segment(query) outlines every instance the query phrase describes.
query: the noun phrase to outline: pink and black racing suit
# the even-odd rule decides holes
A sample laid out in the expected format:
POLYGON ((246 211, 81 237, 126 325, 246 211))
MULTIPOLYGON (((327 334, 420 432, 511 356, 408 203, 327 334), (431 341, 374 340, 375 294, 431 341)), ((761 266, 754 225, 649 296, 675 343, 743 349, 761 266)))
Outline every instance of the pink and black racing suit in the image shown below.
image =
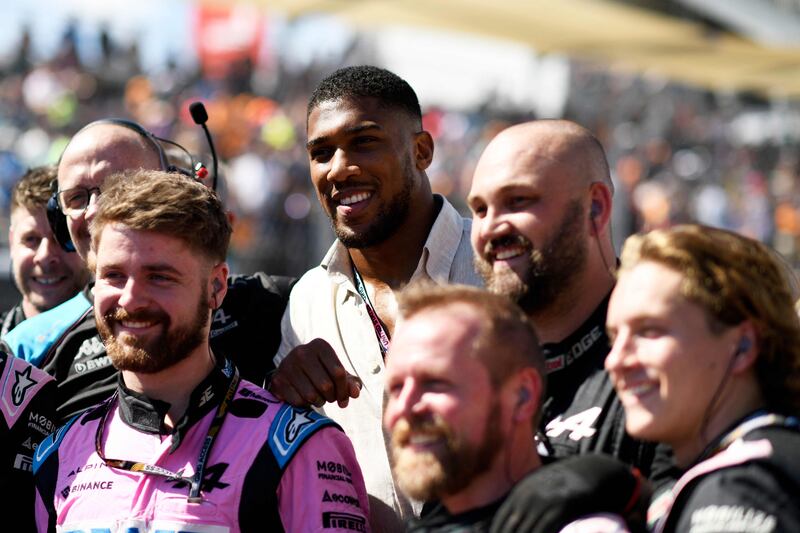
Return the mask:
POLYGON ((189 501, 187 481, 111 467, 97 454, 96 437, 101 428, 100 444, 103 457, 145 463, 191 478, 213 420, 231 382, 229 365, 212 372, 193 392, 187 413, 171 432, 162 424, 169 405, 128 390, 120 380, 116 396, 76 417, 43 442, 35 452, 34 469, 37 493, 36 516, 38 531, 87 532, 181 532, 210 533, 260 531, 368 531, 368 502, 363 480, 350 440, 332 421, 312 411, 293 408, 248 381, 240 381, 205 465, 200 502, 189 501))

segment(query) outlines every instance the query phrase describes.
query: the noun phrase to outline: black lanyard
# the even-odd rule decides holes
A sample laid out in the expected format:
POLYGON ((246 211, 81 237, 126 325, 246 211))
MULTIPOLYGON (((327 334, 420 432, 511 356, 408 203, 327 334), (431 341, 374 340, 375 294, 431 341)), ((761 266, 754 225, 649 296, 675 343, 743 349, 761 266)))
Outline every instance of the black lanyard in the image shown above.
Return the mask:
POLYGON ((353 274, 357 290, 364 301, 374 329, 382 356, 385 358, 390 346, 390 337, 383 324, 372 306, 362 279, 354 264, 353 265, 353 274))
POLYGON ((95 439, 96 452, 99 457, 108 467, 164 477, 171 481, 183 481, 191 487, 188 498, 189 503, 197 503, 201 502, 200 492, 205 466, 215 439, 218 434, 238 386, 240 379, 238 369, 234 366, 227 362, 233 369, 226 394, 218 406, 213 420, 204 440, 202 448, 197 460, 194 474, 191 478, 183 476, 183 470, 176 472, 151 464, 117 459, 110 459, 105 457, 102 452, 101 441, 107 417, 114 402, 117 398, 117 391, 109 401, 98 426, 95 439))

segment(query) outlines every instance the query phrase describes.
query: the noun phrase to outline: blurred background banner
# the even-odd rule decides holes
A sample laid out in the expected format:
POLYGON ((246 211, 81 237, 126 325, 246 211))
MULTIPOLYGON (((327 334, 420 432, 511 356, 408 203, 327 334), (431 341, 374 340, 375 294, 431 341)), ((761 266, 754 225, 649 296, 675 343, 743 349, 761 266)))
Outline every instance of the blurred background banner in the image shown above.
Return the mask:
POLYGON ((242 4, 203 3, 197 6, 195 13, 195 24, 192 31, 201 68, 205 75, 211 79, 222 79, 229 75, 232 65, 242 62, 257 62, 264 31, 265 14, 254 5, 242 4))
POLYGON ((474 164, 489 139, 511 123, 538 118, 568 118, 594 131, 607 150, 616 187, 614 233, 617 246, 632 232, 693 220, 738 231, 772 244, 796 267, 800 262, 800 0, 250 0, 228 1, 174 0, 3 0, 0 10, 0 301, 8 309, 16 298, 10 288, 7 246, 8 201, 11 188, 27 167, 56 161, 68 137, 89 121, 108 116, 132 118, 160 136, 175 139, 210 164, 203 135, 188 115, 188 103, 203 100, 221 160, 224 198, 237 217, 230 258, 234 271, 300 274, 318 262, 334 237, 311 186, 305 149, 305 115, 308 96, 322 77, 347 64, 376 64, 397 72, 416 89, 423 107, 425 126, 435 138, 435 160, 428 174, 435 190, 448 196, 463 213, 474 164))

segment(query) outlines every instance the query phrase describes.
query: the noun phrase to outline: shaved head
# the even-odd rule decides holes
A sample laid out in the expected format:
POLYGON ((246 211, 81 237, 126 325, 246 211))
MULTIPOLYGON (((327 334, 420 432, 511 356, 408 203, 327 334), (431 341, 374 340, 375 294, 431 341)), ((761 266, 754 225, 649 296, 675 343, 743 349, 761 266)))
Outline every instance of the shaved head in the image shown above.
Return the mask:
MULTIPOLYGON (((163 170, 160 154, 155 141, 128 127, 118 124, 102 122, 91 124, 75 134, 63 153, 58 166, 58 190, 63 191, 79 188, 88 190, 95 189, 102 190, 105 179, 110 175, 128 170, 163 170)), ((80 215, 67 217, 67 227, 78 254, 86 261, 90 252, 90 240, 87 221, 93 214, 94 208, 92 204, 80 215)))
POLYGON ((499 133, 489 144, 485 150, 478 165, 500 164, 505 165, 518 158, 540 165, 561 165, 563 169, 569 169, 569 185, 578 188, 584 188, 595 182, 604 183, 613 194, 613 185, 610 175, 609 166, 602 145, 590 131, 576 123, 564 120, 539 120, 512 126, 499 133))
MULTIPOLYGON (((473 215, 472 238, 476 266, 491 291, 511 297, 535 320, 538 332, 544 332, 546 320, 574 312, 577 321, 585 310, 574 311, 576 298, 583 298, 591 308, 610 291, 613 278, 609 271, 614 255, 610 224, 613 189, 607 161, 601 144, 587 129, 566 120, 539 120, 512 126, 502 131, 488 144, 476 166, 468 202, 473 215)), ((563 321, 558 325, 569 332, 569 324, 563 321)), ((560 341, 562 332, 553 332, 553 338, 560 341)))
POLYGON ((120 168, 116 171, 139 168, 160 169, 161 161, 158 150, 151 141, 132 129, 117 124, 105 123, 99 123, 86 127, 75 134, 65 149, 60 159, 58 169, 59 181, 64 170, 79 159, 89 156, 120 168))

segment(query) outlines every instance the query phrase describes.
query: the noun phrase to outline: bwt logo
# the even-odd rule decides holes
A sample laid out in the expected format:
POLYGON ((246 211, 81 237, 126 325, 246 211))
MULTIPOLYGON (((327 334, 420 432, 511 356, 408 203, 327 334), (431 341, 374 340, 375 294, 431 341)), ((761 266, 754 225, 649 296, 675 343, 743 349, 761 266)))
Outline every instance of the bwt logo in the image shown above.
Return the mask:
POLYGON ((110 366, 112 362, 108 356, 104 356, 96 359, 91 359, 84 362, 78 362, 74 364, 74 369, 76 373, 80 374, 93 371, 110 366))

